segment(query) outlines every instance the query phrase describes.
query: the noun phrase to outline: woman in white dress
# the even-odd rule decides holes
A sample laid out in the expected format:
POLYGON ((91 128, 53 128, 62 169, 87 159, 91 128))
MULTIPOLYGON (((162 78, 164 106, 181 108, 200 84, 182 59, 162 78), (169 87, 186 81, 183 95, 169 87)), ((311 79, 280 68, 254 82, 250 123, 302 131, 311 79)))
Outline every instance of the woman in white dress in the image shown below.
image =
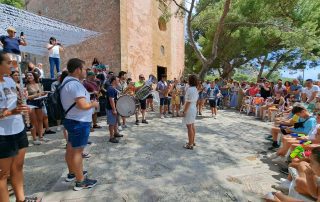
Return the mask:
POLYGON ((189 140, 184 147, 186 149, 190 149, 192 150, 195 145, 195 127, 194 125, 197 113, 197 102, 199 95, 197 88, 197 86, 198 80, 196 75, 193 75, 189 76, 189 86, 187 90, 186 89, 185 102, 183 113, 183 124, 186 124, 188 131, 188 140, 189 140))

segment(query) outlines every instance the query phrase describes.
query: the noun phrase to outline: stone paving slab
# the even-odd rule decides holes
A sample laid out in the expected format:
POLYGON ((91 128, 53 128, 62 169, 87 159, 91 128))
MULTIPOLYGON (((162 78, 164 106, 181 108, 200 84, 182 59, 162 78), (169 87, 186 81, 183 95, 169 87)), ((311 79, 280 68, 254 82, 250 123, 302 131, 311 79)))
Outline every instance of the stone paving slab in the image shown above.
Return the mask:
MULTIPOLYGON (((106 128, 97 130, 89 138, 95 143, 87 148, 92 157, 85 161, 85 167, 89 172, 90 177, 98 179, 99 183, 94 189, 77 192, 72 191, 73 184, 63 182, 67 172, 64 160, 65 144, 62 134, 47 136, 53 140, 45 145, 29 147, 25 167, 26 189, 27 194, 38 193, 44 193, 43 201, 47 202, 70 201, 201 201, 260 201, 261 196, 271 190, 271 185, 276 183, 281 176, 275 167, 265 158, 266 148, 270 145, 264 138, 270 131, 271 124, 260 121, 231 110, 221 112, 217 120, 213 119, 206 113, 197 120, 196 150, 189 151, 182 148, 187 139, 186 128, 182 126, 180 118, 157 119, 154 114, 149 114, 150 125, 133 126, 133 119, 129 118, 130 127, 123 132, 124 136, 119 145, 108 143, 106 128)), ((101 125, 106 126, 105 120, 101 120, 101 125)))

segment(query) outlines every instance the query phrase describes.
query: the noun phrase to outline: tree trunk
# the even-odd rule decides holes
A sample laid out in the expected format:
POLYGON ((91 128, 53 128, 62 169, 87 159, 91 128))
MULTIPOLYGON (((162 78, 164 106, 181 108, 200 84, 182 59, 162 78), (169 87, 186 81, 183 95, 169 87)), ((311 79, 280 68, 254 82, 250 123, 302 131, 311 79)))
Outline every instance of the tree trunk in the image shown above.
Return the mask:
POLYGON ((229 78, 231 74, 234 69, 233 65, 228 62, 225 62, 223 68, 223 72, 221 76, 221 77, 225 79, 229 78))
POLYGON ((257 77, 257 82, 259 82, 261 77, 262 77, 262 76, 264 69, 265 65, 264 61, 263 61, 260 66, 260 68, 259 73, 257 77))

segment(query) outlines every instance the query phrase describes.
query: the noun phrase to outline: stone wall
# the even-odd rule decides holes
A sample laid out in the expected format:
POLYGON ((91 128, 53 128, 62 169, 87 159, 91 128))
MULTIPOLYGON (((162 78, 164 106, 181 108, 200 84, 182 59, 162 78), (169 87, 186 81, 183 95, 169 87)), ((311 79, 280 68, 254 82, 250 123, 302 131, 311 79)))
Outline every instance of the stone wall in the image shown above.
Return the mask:
MULTIPOLYGON (((121 65, 120 56, 120 4, 119 0, 69 0, 65 1, 59 0, 31 0, 27 7, 28 10, 41 15, 51 17, 71 24, 77 26, 102 33, 102 35, 92 39, 90 39, 79 45, 68 47, 62 55, 62 66, 65 67, 68 59, 74 57, 78 57, 86 61, 86 65, 90 66, 94 57, 97 57, 102 63, 110 65, 111 69, 115 71, 119 71, 121 65)), ((47 61, 47 59, 39 59, 38 57, 37 62, 47 61)))
MULTIPOLYGON (((59 0, 31 0, 27 7, 29 11, 51 17, 88 29, 102 33, 99 37, 89 40, 79 45, 67 48, 62 55, 62 65, 64 66, 69 58, 74 57, 78 57, 85 60, 89 67, 94 57, 96 57, 105 64, 110 65, 111 69, 116 72, 121 70, 128 71, 130 76, 135 80, 138 80, 138 75, 142 73, 146 76, 152 73, 157 76, 157 66, 167 67, 168 80, 181 75, 184 68, 184 21, 173 16, 167 24, 167 31, 160 31, 158 24, 158 20, 162 13, 159 8, 159 2, 155 0, 72 0, 65 1, 59 0), (161 46, 164 46, 164 53, 161 52, 161 46)), ((177 8, 173 3, 169 5, 172 13, 176 12, 177 8)), ((48 58, 37 58, 37 62, 47 62, 48 58)))

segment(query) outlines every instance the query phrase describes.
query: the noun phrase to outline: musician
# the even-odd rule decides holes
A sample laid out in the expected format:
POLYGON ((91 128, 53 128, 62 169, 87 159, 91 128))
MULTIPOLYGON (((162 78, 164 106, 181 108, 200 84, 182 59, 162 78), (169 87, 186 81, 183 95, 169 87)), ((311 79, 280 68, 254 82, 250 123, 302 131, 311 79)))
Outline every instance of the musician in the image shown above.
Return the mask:
POLYGON ((114 143, 119 143, 119 141, 117 138, 123 137, 123 135, 120 135, 118 131, 117 113, 116 108, 116 103, 118 96, 118 92, 116 89, 119 84, 119 78, 114 76, 113 75, 110 79, 110 83, 111 85, 107 90, 107 106, 106 104, 107 111, 107 122, 109 126, 109 130, 110 136, 109 142, 114 143))
MULTIPOLYGON (((100 92, 100 81, 97 79, 96 78, 95 73, 91 71, 88 71, 87 73, 87 77, 85 81, 83 83, 84 86, 90 94, 90 100, 93 101, 97 101, 99 100, 100 92)), ((94 130, 95 129, 99 129, 102 127, 98 125, 98 109, 95 109, 95 110, 92 116, 93 124, 91 131, 92 133, 94 130)))
POLYGON ((160 101, 160 118, 163 119, 165 114, 167 113, 168 109, 168 85, 166 81, 166 75, 161 75, 160 81, 159 81, 156 89, 159 93, 160 101))
MULTIPOLYGON (((139 125, 139 118, 138 120, 139 111, 141 111, 142 117, 142 123, 147 124, 149 123, 147 122, 145 116, 146 116, 145 112, 146 114, 146 99, 142 100, 139 100, 140 106, 139 105, 139 110, 137 110, 136 117, 136 125, 139 125)), ((143 74, 140 74, 139 77, 139 81, 137 82, 135 82, 135 89, 137 93, 144 85, 145 83, 145 78, 143 74)))
MULTIPOLYGON (((120 71, 118 75, 119 80, 119 84, 118 89, 119 90, 121 94, 126 94, 125 91, 126 90, 128 85, 127 84, 127 72, 123 71, 120 71)), ((121 117, 118 113, 118 122, 119 126, 118 128, 120 131, 124 129, 122 128, 127 128, 126 122, 126 118, 125 117, 121 117), (120 116, 122 120, 122 126, 121 123, 120 116)))
POLYGON ((12 61, 9 55, 0 50, 0 146, 0 182, 1 186, 0 193, 0 201, 9 201, 9 195, 7 187, 7 181, 10 176, 15 193, 16 201, 31 201, 31 198, 26 198, 24 194, 23 183, 23 167, 26 150, 29 144, 21 112, 28 113, 28 106, 19 104, 15 81, 14 82, 11 78, 3 76, 11 74, 10 68, 12 61))
POLYGON ((8 36, 0 36, 0 45, 3 46, 3 50, 6 54, 7 52, 9 56, 12 61, 12 66, 16 68, 18 67, 18 63, 22 62, 21 61, 21 56, 20 45, 24 46, 28 45, 22 32, 20 38, 16 37, 16 31, 14 27, 9 27, 7 30, 8 36))

